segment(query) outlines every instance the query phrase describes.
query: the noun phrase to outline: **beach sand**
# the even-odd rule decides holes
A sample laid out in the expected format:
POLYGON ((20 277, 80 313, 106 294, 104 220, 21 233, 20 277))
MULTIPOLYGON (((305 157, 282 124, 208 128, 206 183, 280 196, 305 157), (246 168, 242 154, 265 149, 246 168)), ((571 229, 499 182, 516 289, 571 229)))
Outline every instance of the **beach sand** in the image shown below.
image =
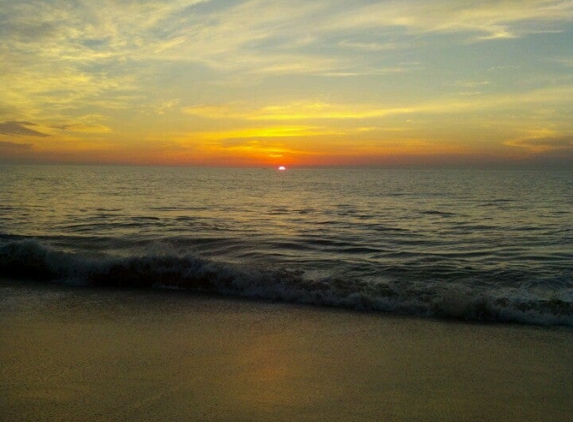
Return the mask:
POLYGON ((2 281, 0 285, 0 421, 423 421, 571 421, 573 417, 573 329, 535 326, 464 323, 196 295, 179 292, 92 289, 2 281))

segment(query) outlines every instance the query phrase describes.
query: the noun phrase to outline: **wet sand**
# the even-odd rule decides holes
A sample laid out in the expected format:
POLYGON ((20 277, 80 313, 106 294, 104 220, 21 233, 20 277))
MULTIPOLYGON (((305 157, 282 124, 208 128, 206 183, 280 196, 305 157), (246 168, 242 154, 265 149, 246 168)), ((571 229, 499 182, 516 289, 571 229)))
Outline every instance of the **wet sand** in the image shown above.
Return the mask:
POLYGON ((570 421, 573 414, 573 329, 567 328, 474 324, 394 316, 193 295, 179 292, 102 290, 0 281, 0 421, 403 421, 570 421))

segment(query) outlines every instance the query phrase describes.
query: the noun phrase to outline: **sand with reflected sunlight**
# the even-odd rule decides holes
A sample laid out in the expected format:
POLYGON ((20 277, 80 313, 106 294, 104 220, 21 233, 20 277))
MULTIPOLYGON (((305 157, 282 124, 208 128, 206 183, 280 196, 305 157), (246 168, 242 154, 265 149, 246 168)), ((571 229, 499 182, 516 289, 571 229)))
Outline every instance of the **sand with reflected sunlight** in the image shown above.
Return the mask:
POLYGON ((466 324, 276 304, 152 292, 69 289, 51 286, 27 286, 0 283, 4 306, 0 307, 0 417, 9 421, 46 420, 105 420, 326 421, 497 420, 512 421, 535 420, 568 421, 573 410, 571 401, 573 370, 570 358, 571 330, 528 326, 466 324))

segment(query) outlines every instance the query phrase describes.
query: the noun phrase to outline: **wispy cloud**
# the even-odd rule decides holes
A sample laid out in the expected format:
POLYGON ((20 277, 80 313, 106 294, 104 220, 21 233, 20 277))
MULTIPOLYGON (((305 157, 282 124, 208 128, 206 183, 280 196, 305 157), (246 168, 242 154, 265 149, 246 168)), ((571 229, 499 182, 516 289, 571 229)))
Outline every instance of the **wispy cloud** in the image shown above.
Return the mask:
POLYGON ((564 151, 566 150, 573 151, 573 135, 571 134, 560 135, 551 133, 551 131, 548 131, 549 133, 545 135, 523 138, 506 141, 505 144, 509 146, 521 147, 531 152, 538 153, 544 153, 554 151, 564 151))
POLYGON ((23 136, 42 137, 46 137, 50 135, 29 128, 29 126, 36 126, 34 123, 22 121, 7 121, 0 124, 0 134, 11 135, 23 136))
POLYGON ((33 144, 29 143, 19 143, 4 141, 0 141, 0 151, 13 152, 17 152, 30 150, 33 148, 33 144))
POLYGON ((93 133, 107 133, 112 132, 110 128, 103 125, 99 125, 79 123, 70 123, 68 124, 54 125, 53 128, 58 129, 64 131, 72 132, 93 133))
POLYGON ((374 52, 381 51, 396 50, 404 47, 404 46, 394 42, 366 42, 354 41, 344 40, 346 41, 341 41, 338 45, 343 48, 356 49, 354 50, 374 52))
POLYGON ((393 1, 336 3, 324 0, 312 2, 296 1, 267 1, 255 0, 227 3, 201 1, 131 2, 104 0, 95 5, 86 1, 76 0, 63 9, 57 2, 7 2, 5 12, 10 18, 1 33, 10 49, 40 53, 42 57, 87 64, 102 60, 130 60, 165 59, 198 61, 220 69, 243 69, 251 64, 256 66, 276 60, 277 67, 296 56, 300 58, 313 51, 312 57, 323 56, 336 61, 340 52, 335 48, 377 51, 405 48, 406 44, 385 39, 363 41, 337 40, 340 36, 367 34, 372 30, 396 27, 402 27, 411 32, 458 32, 484 38, 514 37, 545 28, 553 30, 559 22, 572 22, 573 8, 572 3, 541 0, 467 3, 450 0, 397 2, 393 1), (329 47, 322 53, 312 47, 329 47))
MULTIPOLYGON (((466 3, 451 0, 398 2, 394 1, 337 3, 323 0, 313 2, 252 0, 241 2, 222 3, 197 0, 193 1, 139 2, 103 0, 96 4, 81 0, 71 1, 64 9, 58 2, 6 2, 3 6, 6 19, 1 30, 3 63, 0 68, 5 75, 18 74, 24 69, 36 82, 57 74, 61 79, 44 82, 56 92, 61 86, 76 92, 81 90, 74 81, 83 81, 81 92, 94 96, 123 89, 139 87, 141 81, 134 78, 136 63, 157 60, 201 63, 213 69, 264 74, 370 74, 376 59, 363 57, 359 60, 348 51, 377 52, 412 48, 409 43, 384 36, 372 37, 372 31, 401 27, 413 34, 426 32, 467 33, 469 37, 487 39, 519 36, 545 28, 549 30, 562 23, 570 23, 573 19, 572 3, 542 0, 466 3)), ((34 95, 34 91, 21 89, 22 95, 34 95)), ((137 67, 138 79, 147 72, 137 67)))
POLYGON ((566 58, 560 58, 552 60, 563 65, 567 67, 573 67, 573 57, 568 57, 566 58))
POLYGON ((294 121, 324 119, 335 119, 339 120, 348 119, 362 119, 376 117, 381 117, 392 114, 400 114, 412 112, 412 109, 406 108, 392 108, 384 109, 362 104, 335 104, 320 102, 301 101, 282 105, 271 105, 256 109, 251 109, 237 108, 230 104, 215 106, 201 106, 189 107, 182 109, 185 113, 213 119, 228 119, 281 121, 294 121))
POLYGON ((270 105, 258 108, 253 108, 241 103, 232 103, 217 105, 200 105, 183 108, 183 113, 214 119, 266 120, 271 121, 296 121, 329 119, 334 120, 383 118, 389 116, 404 114, 460 114, 478 111, 491 110, 535 104, 544 104, 567 103, 573 92, 573 86, 565 86, 534 90, 517 94, 496 94, 484 95, 479 98, 465 99, 457 97, 441 98, 436 100, 391 107, 381 107, 375 104, 359 103, 352 104, 328 103, 320 101, 300 101, 284 104, 270 105))
POLYGON ((225 131, 212 131, 201 134, 194 134, 199 135, 204 139, 232 140, 241 139, 284 138, 293 137, 315 136, 319 135, 322 136, 327 134, 331 135, 335 133, 332 129, 328 130, 312 126, 288 126, 283 125, 279 126, 268 126, 240 129, 225 131))
POLYGON ((431 1, 415 0, 406 2, 388 1, 356 6, 350 10, 346 10, 330 21, 327 27, 333 30, 337 28, 375 28, 393 26, 402 27, 413 33, 435 32, 450 33, 467 33, 478 39, 512 38, 528 34, 554 30, 559 23, 569 23, 573 21, 573 3, 565 1, 535 0, 520 0, 469 2, 461 2, 454 0, 431 1))

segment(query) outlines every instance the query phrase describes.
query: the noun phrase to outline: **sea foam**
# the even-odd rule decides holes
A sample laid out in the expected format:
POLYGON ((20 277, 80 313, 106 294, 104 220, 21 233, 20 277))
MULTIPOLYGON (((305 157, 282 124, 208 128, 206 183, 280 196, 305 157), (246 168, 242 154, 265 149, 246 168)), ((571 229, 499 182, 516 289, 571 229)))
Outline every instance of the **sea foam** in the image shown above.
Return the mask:
POLYGON ((438 281, 412 282, 402 279, 375 283, 356 278, 309 278, 301 271, 252 265, 239 265, 204 258, 193 254, 155 251, 128 256, 93 256, 62 251, 33 239, 8 241, 0 246, 0 276, 39 281, 50 281, 76 285, 128 288, 168 288, 322 306, 344 307, 364 311, 377 311, 411 315, 441 317, 472 321, 515 322, 530 324, 573 326, 573 290, 568 284, 559 290, 545 293, 525 288, 476 288, 438 281))

